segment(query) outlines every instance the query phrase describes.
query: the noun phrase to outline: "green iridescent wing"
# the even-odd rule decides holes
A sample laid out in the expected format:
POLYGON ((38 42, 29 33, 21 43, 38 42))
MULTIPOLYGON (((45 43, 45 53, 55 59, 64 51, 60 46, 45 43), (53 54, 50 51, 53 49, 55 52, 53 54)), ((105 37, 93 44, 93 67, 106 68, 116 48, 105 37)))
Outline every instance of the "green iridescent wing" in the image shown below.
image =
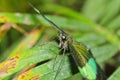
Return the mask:
POLYGON ((80 43, 73 41, 71 42, 73 43, 69 43, 69 48, 73 57, 74 58, 80 72, 83 76, 85 78, 89 80, 105 80, 105 77, 102 71, 96 62, 92 54, 88 48, 84 45, 80 43))

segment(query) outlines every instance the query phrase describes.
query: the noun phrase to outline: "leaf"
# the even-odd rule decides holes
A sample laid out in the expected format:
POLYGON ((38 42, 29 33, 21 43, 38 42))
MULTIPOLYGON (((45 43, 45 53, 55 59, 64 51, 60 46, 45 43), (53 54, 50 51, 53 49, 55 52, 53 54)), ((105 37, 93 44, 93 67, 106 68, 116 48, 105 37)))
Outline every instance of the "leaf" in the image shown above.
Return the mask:
MULTIPOLYGON (((39 15, 26 14, 14 13, 0 13, 0 16, 4 17, 4 18, 8 20, 6 22, 19 23, 20 24, 35 25, 43 24, 47 26, 50 26, 50 24, 46 21, 39 15)), ((65 28, 73 30, 71 29, 73 29, 81 31, 91 31, 92 29, 87 25, 83 22, 79 22, 73 19, 65 18, 66 17, 54 16, 48 16, 50 19, 58 25, 65 28)), ((4 23, 6 21, 0 21, 2 23, 4 23)))
MULTIPOLYGON (((87 23, 89 26, 93 26, 94 24, 88 19, 81 14, 77 12, 76 11, 63 6, 57 4, 53 4, 47 3, 49 4, 44 4, 42 7, 43 11, 52 12, 66 16, 69 18, 74 19, 78 21, 83 23, 87 23)), ((40 7, 40 9, 41 9, 41 8, 40 7)))
POLYGON ((1 63, 0 64, 0 78, 4 79, 8 78, 9 80, 10 76, 11 76, 19 71, 24 68, 37 63, 40 62, 44 61, 45 60, 51 59, 51 58, 55 57, 56 53, 58 53, 58 49, 54 46, 53 47, 52 43, 49 43, 49 44, 38 46, 40 47, 36 47, 34 48, 25 50, 20 53, 22 54, 18 54, 14 56, 9 59, 8 59, 5 61, 1 63))
POLYGON ((35 15, 32 15, 32 14, 31 15, 28 15, 28 14, 20 14, 20 13, 0 13, 0 17, 3 18, 2 20, 0 20, 1 23, 11 22, 12 23, 28 24, 29 25, 31 24, 32 25, 32 24, 38 24, 39 23, 39 20, 36 18, 35 15), (4 19, 4 20, 3 20, 4 19))
POLYGON ((98 62, 101 62, 106 61, 115 55, 117 51, 118 51, 117 46, 109 44, 105 44, 105 45, 98 47, 92 49, 92 52, 98 62))
POLYGON ((76 74, 64 80, 83 80, 82 77, 83 76, 79 73, 76 74))
POLYGON ((0 43, 1 41, 7 32, 11 27, 11 24, 7 23, 6 23, 0 27, 0 43))
POLYGON ((101 35, 96 33, 97 34, 91 33, 87 33, 89 34, 85 34, 80 37, 79 35, 77 39, 75 39, 79 42, 82 42, 83 43, 89 47, 92 48, 97 46, 98 45, 105 43, 107 40, 104 36, 101 35))
POLYGON ((90 19, 94 21, 96 21, 100 19, 104 12, 106 6, 106 2, 107 3, 109 2, 106 0, 86 0, 85 5, 84 3, 82 11, 83 15, 84 15, 90 19), (101 5, 102 5, 102 6, 101 7, 101 5))
POLYGON ((115 17, 119 12, 120 4, 120 0, 116 0, 112 1, 112 0, 107 4, 107 7, 103 16, 101 20, 100 24, 104 24, 103 25, 107 23, 115 17))
POLYGON ((119 77, 120 71, 120 67, 116 68, 118 69, 106 80, 116 80, 120 79, 120 75, 119 77))
POLYGON ((17 55, 23 51, 23 50, 28 49, 35 45, 38 40, 41 36, 44 29, 44 26, 40 26, 42 27, 39 29, 34 30, 28 35, 20 42, 18 43, 20 44, 16 44, 14 48, 11 49, 10 47, 10 50, 6 50, 10 52, 4 52, 3 55, 2 54, 0 59, 1 61, 5 60, 5 58, 9 57, 10 58, 13 56, 17 55), (8 56, 8 55, 9 55, 10 56, 8 56))
POLYGON ((119 24, 120 26, 119 20, 120 22, 120 15, 116 17, 114 18, 116 19, 111 20, 111 22, 107 25, 108 29, 112 30, 113 31, 114 31, 120 28, 119 24))
POLYGON ((54 16, 52 17, 50 16, 49 18, 54 22, 61 27, 65 28, 66 29, 74 30, 78 31, 87 32, 94 30, 83 22, 78 21, 73 19, 66 18, 54 16), (61 23, 62 23, 62 24, 61 25, 61 23))
POLYGON ((35 45, 37 42, 37 41, 41 36, 44 29, 44 26, 41 26, 41 28, 33 30, 30 34, 29 32, 29 36, 28 34, 27 37, 24 38, 21 42, 20 44, 19 42, 19 44, 10 54, 8 58, 12 58, 11 57, 16 55, 22 52, 23 50, 28 49, 35 45))

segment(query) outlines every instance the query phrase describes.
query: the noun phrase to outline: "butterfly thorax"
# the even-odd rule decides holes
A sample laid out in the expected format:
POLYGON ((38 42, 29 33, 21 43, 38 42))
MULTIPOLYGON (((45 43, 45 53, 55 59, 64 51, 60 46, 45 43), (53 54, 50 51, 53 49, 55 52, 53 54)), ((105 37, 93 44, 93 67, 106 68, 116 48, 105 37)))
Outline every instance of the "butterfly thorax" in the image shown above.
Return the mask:
POLYGON ((65 51, 69 50, 68 49, 68 43, 72 43, 72 40, 70 36, 64 32, 61 32, 59 35, 59 48, 64 50, 65 51))

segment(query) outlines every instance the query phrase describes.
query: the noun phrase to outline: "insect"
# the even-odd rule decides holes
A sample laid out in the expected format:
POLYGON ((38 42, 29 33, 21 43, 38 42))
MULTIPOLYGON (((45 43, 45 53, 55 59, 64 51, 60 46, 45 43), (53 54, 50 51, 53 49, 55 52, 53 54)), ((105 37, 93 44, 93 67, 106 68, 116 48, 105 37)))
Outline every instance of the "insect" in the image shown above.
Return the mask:
POLYGON ((96 62, 89 48, 88 48, 83 44, 74 40, 72 40, 74 39, 70 36, 64 31, 53 22, 50 20, 43 14, 37 9, 31 5, 38 14, 39 14, 46 20, 51 24, 53 25, 53 27, 57 29, 59 33, 59 43, 60 41, 59 46, 61 50, 62 48, 64 54, 68 49, 70 50, 70 54, 73 56, 74 60, 75 61, 80 73, 81 73, 85 80, 106 80, 106 78, 103 72, 99 66, 96 62))

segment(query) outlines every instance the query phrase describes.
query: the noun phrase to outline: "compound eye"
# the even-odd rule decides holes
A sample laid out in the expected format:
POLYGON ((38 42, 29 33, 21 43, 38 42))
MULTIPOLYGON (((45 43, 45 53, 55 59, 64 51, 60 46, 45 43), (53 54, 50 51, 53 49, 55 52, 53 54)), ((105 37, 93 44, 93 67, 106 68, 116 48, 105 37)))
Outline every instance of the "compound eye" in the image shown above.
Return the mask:
POLYGON ((62 36, 62 40, 66 40, 66 36, 62 36))

